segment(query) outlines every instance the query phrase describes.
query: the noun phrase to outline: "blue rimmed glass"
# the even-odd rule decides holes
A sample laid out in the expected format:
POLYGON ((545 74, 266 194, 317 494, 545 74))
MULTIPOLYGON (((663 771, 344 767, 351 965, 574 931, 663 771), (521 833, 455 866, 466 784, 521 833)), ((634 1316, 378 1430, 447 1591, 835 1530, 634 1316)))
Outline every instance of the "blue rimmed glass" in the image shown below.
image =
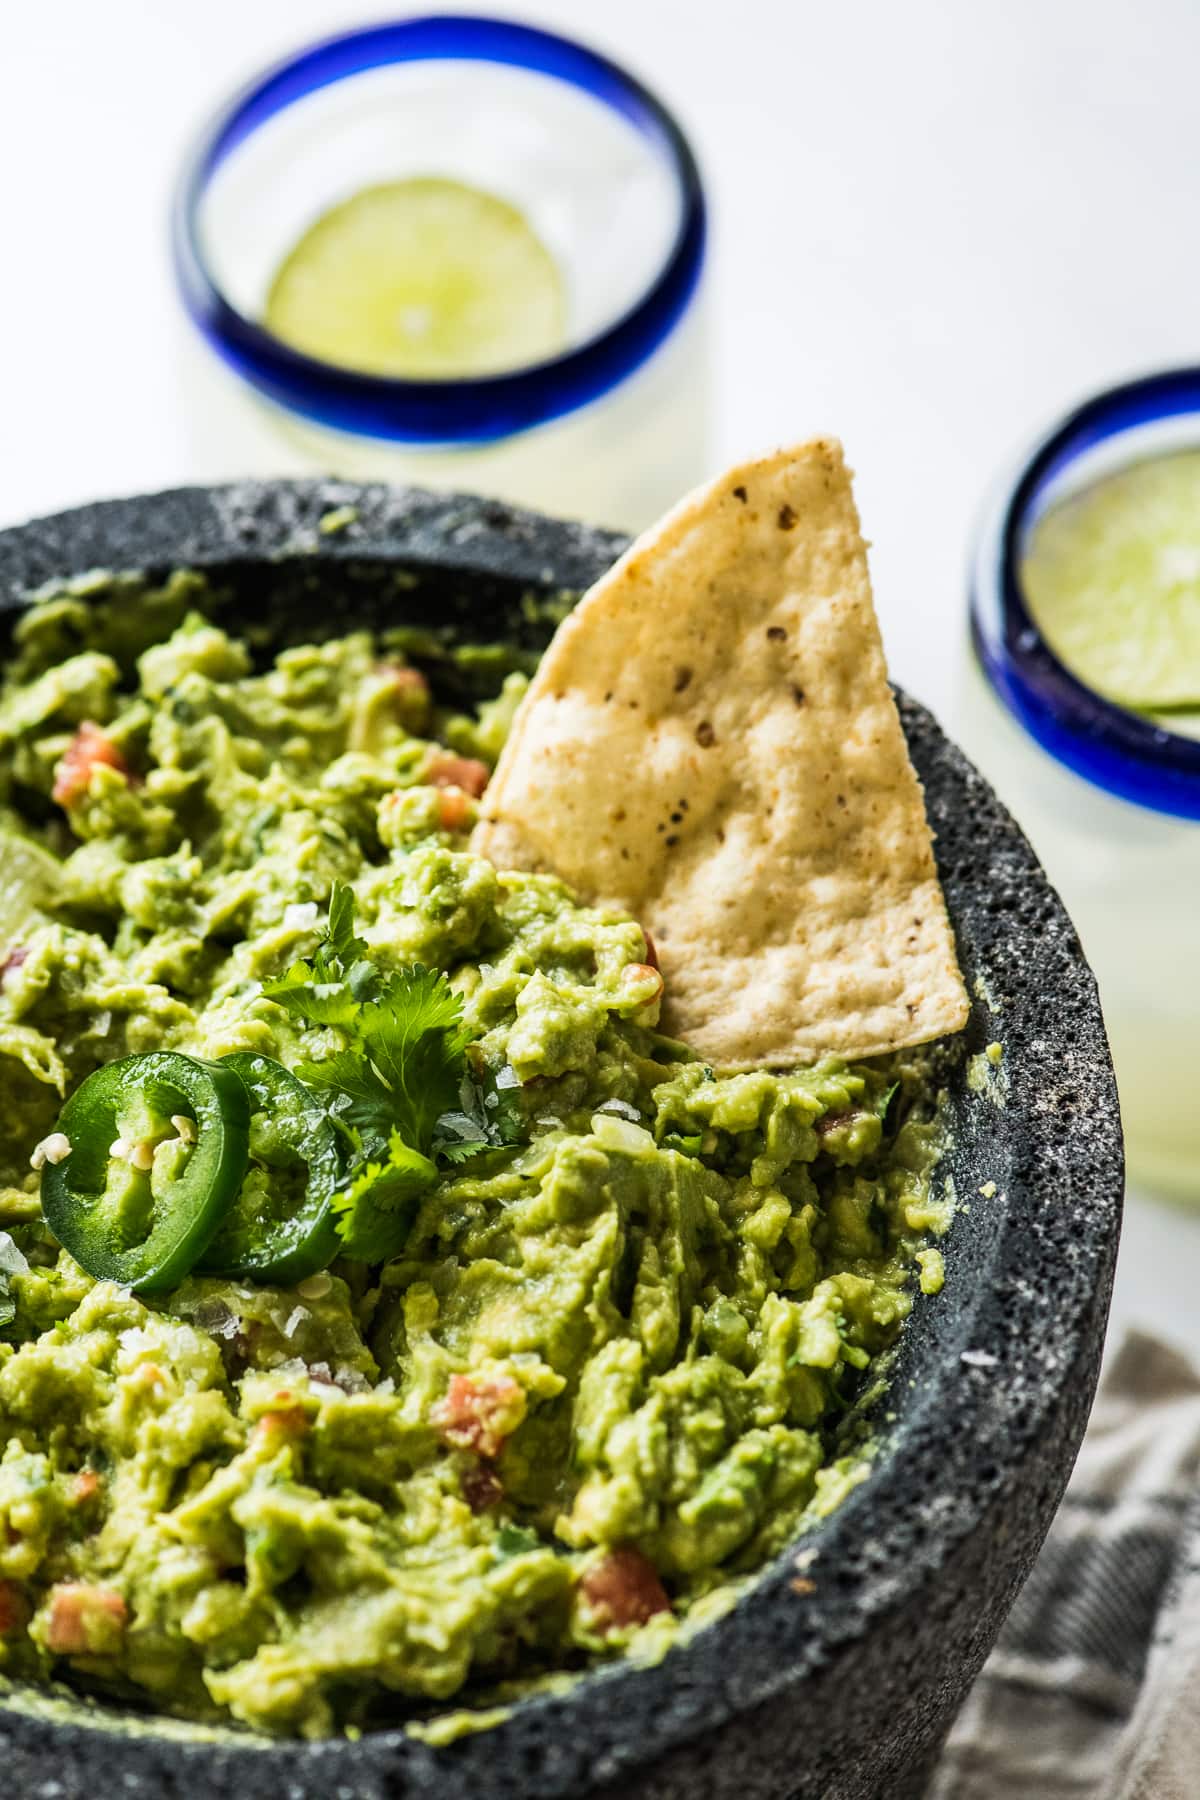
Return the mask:
POLYGON ((350 32, 304 50, 253 81, 207 126, 181 174, 173 210, 173 258, 186 309, 213 349, 246 381, 274 403, 330 429, 419 447, 484 445, 536 428, 611 395, 646 366, 681 324, 696 295, 705 255, 706 212, 699 172, 686 138, 665 107, 635 79, 600 54, 552 33, 506 21, 464 15, 406 19, 350 32), (449 63, 522 71, 560 83, 624 121, 669 173, 677 195, 676 224, 659 266, 635 301, 589 336, 548 361, 495 376, 453 381, 396 380, 341 369, 305 355, 283 344, 232 299, 216 276, 204 241, 203 210, 213 182, 237 151, 272 121, 325 90, 400 65, 449 63))
POLYGON ((986 515, 972 567, 971 622, 976 666, 966 672, 958 735, 1024 826, 1069 910, 1097 978, 1116 1066, 1131 1175, 1153 1190, 1200 1202, 1200 1125, 1193 1071, 1200 1044, 1200 964, 1197 921, 1200 885, 1200 743, 1107 701, 1074 676, 1044 643, 1021 588, 1020 573, 1029 532, 1047 509, 1107 475, 1149 458, 1200 448, 1200 368, 1154 374, 1101 393, 1078 407, 1035 443, 1006 477, 986 515))
POLYGON ((1200 820, 1200 742, 1172 732, 1100 696, 1066 669, 1040 635, 1020 585, 1020 564, 1030 529, 1049 506, 1115 468, 1170 451, 1200 446, 1200 368, 1185 368, 1152 375, 1105 391, 1075 409, 1021 458, 1016 475, 1007 477, 981 531, 974 563, 971 599, 971 629, 976 652, 993 687, 1027 731, 1058 761, 1114 795, 1177 817, 1200 820))

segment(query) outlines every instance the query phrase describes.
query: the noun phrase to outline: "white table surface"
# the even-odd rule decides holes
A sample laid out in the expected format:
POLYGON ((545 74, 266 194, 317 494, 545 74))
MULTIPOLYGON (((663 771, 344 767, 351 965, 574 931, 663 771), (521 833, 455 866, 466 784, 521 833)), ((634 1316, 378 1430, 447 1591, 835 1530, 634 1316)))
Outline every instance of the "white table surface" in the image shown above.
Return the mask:
MULTIPOLYGON (((1002 7, 949 0, 776 0, 605 0, 533 0, 527 18, 578 33, 637 69, 679 111, 702 155, 715 211, 712 289, 718 410, 713 463, 820 430, 840 434, 855 466, 893 674, 954 725, 964 611, 964 567, 974 514, 996 471, 1032 432, 1089 389, 1150 367, 1200 359, 1200 234, 1195 230, 1200 6, 1180 0, 1008 0, 1002 7)), ((0 56, 0 187, 6 248, 0 278, 0 524, 95 497, 244 472, 210 453, 199 466, 179 378, 179 324, 166 256, 166 203, 177 159, 203 115, 256 67, 309 38, 387 13, 311 0, 209 0, 200 6, 133 0, 45 0, 22 8, 0 56)), ((1129 1202, 1113 1322, 1157 1328, 1200 1352, 1200 1217, 1133 1194, 1129 1202)))

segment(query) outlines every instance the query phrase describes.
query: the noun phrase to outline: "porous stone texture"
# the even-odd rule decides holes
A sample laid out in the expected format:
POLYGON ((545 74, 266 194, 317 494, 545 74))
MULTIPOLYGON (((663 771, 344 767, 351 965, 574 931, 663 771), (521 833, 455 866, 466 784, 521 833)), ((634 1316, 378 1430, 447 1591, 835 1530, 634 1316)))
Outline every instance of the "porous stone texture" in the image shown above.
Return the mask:
MULTIPOLYGON (((567 1693, 524 1703, 494 1729, 436 1750, 394 1729, 354 1742, 266 1745, 247 1739, 193 1740, 177 1729, 74 1703, 47 1716, 34 1701, 0 1691, 0 1785, 7 1800, 90 1800, 98 1791, 132 1800, 236 1800, 267 1793, 285 1800, 556 1800, 592 1794, 632 1800, 870 1800, 919 1793, 922 1777, 1036 1554, 1061 1495, 1086 1423, 1100 1359, 1119 1231, 1123 1165, 1118 1107, 1096 991, 1074 930, 1025 840, 986 784, 919 705, 901 697, 902 717, 929 806, 941 871, 973 1005, 966 1051, 1004 1043, 1001 1088, 978 1092, 959 1069, 952 1083, 953 1145, 941 1166, 962 1204, 946 1240, 947 1283, 941 1296, 917 1299, 879 1422, 886 1446, 871 1476, 834 1515, 771 1566, 731 1612, 649 1670, 619 1664, 590 1675, 567 1693)), ((536 650, 551 626, 528 595, 584 588, 621 550, 619 537, 473 499, 320 481, 188 490, 91 506, 0 534, 0 614, 46 583, 87 570, 205 568, 232 593, 236 617, 292 632, 354 622, 448 624, 459 637, 508 637, 536 650), (356 515, 333 532, 320 520, 348 506, 356 515)))

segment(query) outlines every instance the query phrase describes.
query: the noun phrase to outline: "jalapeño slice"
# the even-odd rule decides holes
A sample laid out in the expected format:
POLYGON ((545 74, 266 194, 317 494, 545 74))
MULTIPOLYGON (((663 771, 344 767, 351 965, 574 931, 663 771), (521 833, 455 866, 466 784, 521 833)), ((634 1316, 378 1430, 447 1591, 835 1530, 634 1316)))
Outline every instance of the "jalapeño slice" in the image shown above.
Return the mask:
POLYGON ((310 1091, 277 1061, 253 1052, 236 1052, 222 1059, 222 1067, 241 1080, 248 1096, 250 1113, 249 1167, 218 1231, 200 1262, 199 1271, 289 1287, 328 1266, 340 1248, 331 1202, 341 1177, 341 1158, 336 1133, 310 1091))
POLYGON ((162 1050, 105 1065, 86 1079, 65 1105, 57 1126, 71 1146, 68 1155, 43 1169, 41 1192, 43 1212, 51 1231, 80 1265, 97 1280, 111 1280, 142 1294, 178 1286, 206 1249, 240 1187, 247 1166, 250 1110, 245 1086, 232 1068, 162 1050))

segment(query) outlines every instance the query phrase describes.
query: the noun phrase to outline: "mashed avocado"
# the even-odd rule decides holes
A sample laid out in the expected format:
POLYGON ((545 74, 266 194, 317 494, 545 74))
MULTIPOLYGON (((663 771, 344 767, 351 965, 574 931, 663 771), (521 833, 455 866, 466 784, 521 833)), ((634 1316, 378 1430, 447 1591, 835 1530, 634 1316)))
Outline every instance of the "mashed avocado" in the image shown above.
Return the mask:
POLYGON ((650 1655, 835 1502, 866 1468, 844 1426, 908 1313, 913 1286, 941 1283, 927 1234, 941 1223, 928 1189, 936 1119, 922 1062, 721 1076, 656 1031, 662 980, 638 922, 581 905, 553 878, 501 872, 463 847, 522 684, 518 676, 474 720, 438 712, 424 678, 363 633, 284 651, 266 667, 198 611, 141 652, 81 598, 63 598, 26 615, 0 709, 0 1670, 20 1682, 50 1679, 185 1717, 314 1736, 449 1702, 468 1682, 495 1695, 632 1646, 650 1655), (343 1051, 340 1027, 305 1022, 262 988, 321 944, 337 883, 351 890, 361 939, 378 968, 444 970, 461 1003, 467 1069, 461 1106, 488 1136, 468 1161, 441 1154, 397 1253, 379 1265, 345 1256, 290 1289, 195 1275, 153 1299, 87 1276, 48 1235, 31 1157, 52 1158, 61 1104, 101 1064, 160 1048, 208 1059, 249 1051, 297 1070, 343 1051))

